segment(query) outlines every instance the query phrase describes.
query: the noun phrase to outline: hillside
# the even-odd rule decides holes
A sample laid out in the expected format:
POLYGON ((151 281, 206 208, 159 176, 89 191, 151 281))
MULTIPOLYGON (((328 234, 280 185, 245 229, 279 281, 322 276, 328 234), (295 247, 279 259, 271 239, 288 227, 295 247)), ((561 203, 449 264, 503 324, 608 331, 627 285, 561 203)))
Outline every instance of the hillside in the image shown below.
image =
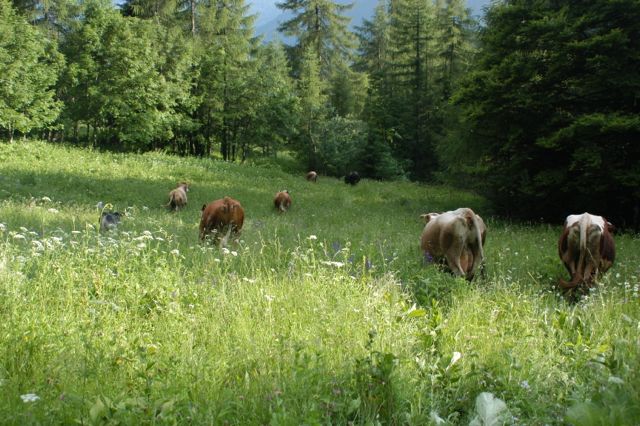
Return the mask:
POLYGON ((117 154, 31 141, 0 146, 0 418, 4 424, 68 423, 183 424, 468 424, 479 417, 476 400, 485 391, 505 402, 500 421, 509 424, 631 424, 640 417, 640 361, 638 349, 640 240, 628 235, 616 235, 618 254, 614 267, 588 295, 571 302, 555 289, 558 278, 567 278, 555 248, 560 226, 509 223, 494 219, 480 196, 446 187, 364 180, 354 187, 321 175, 316 185, 282 170, 279 161, 243 165, 160 154, 117 154), (446 210, 469 205, 483 216, 488 226, 485 278, 469 283, 423 263, 418 246, 423 212, 446 210), (222 249, 197 241, 201 205, 228 194, 243 204, 247 216, 239 242, 222 249), (99 200, 125 214, 118 231, 101 235, 97 230, 99 200), (191 182, 187 209, 176 213, 166 211, 167 193, 182 179, 191 182), (272 203, 273 194, 286 187, 293 194, 293 208, 285 214, 277 214, 272 203))

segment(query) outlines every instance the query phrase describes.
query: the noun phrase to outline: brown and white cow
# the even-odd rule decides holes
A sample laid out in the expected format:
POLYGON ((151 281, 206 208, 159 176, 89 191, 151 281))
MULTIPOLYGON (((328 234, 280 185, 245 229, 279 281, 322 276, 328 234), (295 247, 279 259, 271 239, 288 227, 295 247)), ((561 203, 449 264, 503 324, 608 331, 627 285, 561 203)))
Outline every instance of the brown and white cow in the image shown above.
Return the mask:
POLYGON ((207 236, 211 234, 213 239, 214 243, 218 241, 221 235, 225 234, 225 241, 230 236, 235 237, 239 234, 244 222, 244 211, 241 205, 238 201, 227 196, 222 199, 219 199, 212 202, 207 205, 203 205, 199 230, 200 241, 204 241, 207 236))
POLYGON ((169 202, 166 206, 175 211, 187 205, 187 193, 189 189, 188 183, 184 182, 180 182, 176 188, 169 192, 169 202))
POLYGON ((613 226, 605 218, 587 213, 579 215, 570 215, 566 218, 563 230, 558 243, 559 255, 571 277, 570 282, 560 279, 560 287, 570 289, 582 284, 590 286, 599 275, 607 271, 613 264, 615 257, 615 244, 612 236, 613 226))
POLYGON ((486 227, 481 217, 468 208, 459 208, 459 209, 442 213, 430 213, 421 215, 426 224, 421 237, 421 247, 426 258, 432 258, 439 262, 445 262, 454 275, 464 277, 468 280, 472 279, 484 260, 483 246, 486 238, 486 227))
POLYGON ((283 213, 287 211, 291 207, 292 201, 290 194, 286 189, 277 193, 274 198, 274 203, 275 207, 278 211, 283 213))
POLYGON ((312 182, 316 183, 317 179, 317 173, 314 171, 309 171, 306 175, 306 180, 312 182))

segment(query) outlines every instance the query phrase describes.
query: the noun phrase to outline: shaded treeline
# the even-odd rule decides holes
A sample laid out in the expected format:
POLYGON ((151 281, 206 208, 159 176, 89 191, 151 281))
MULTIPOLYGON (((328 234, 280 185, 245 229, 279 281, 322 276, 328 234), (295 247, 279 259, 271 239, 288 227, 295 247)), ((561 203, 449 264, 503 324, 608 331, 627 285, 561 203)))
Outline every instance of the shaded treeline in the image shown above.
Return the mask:
POLYGON ((404 177, 419 180, 439 180, 479 190, 494 202, 496 210, 507 215, 558 221, 565 213, 588 210, 604 215, 624 226, 638 226, 640 189, 639 107, 640 87, 640 4, 631 0, 576 2, 534 1, 501 1, 488 8, 481 26, 471 18, 463 0, 381 0, 372 18, 351 32, 344 11, 351 6, 326 0, 284 0, 279 6, 290 18, 279 29, 293 44, 263 43, 255 33, 245 0, 128 0, 117 9, 107 0, 0 1, 0 131, 9 140, 23 135, 118 150, 163 150, 183 155, 218 156, 229 161, 242 161, 251 156, 295 152, 304 167, 335 176, 357 168, 364 176, 381 179, 404 177))

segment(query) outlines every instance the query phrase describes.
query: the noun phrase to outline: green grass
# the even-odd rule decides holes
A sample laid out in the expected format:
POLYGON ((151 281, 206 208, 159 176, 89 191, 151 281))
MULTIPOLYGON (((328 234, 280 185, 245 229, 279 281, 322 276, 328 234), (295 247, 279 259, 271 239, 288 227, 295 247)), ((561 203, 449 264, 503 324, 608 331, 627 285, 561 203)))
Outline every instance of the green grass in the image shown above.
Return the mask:
POLYGON ((632 235, 616 235, 617 262, 595 290, 576 301, 567 300, 555 287, 559 277, 567 277, 555 250, 561 225, 519 224, 496 220, 480 197, 445 187, 363 180, 356 188, 322 175, 315 185, 268 162, 243 166, 210 160, 174 157, 156 153, 140 155, 105 153, 37 142, 0 145, 0 423, 5 424, 349 424, 467 424, 476 416, 475 399, 482 392, 490 392, 507 403, 508 415, 502 420, 515 424, 636 424, 640 416, 639 307, 640 241, 632 235), (469 283, 423 264, 419 248, 421 213, 447 210, 467 205, 483 216, 488 227, 486 279, 469 283), (201 205, 227 194, 241 201, 247 216, 239 243, 224 250, 197 241, 201 205), (118 232, 102 235, 97 230, 99 200, 127 213, 118 232), (174 214, 165 209, 168 193, 182 179, 192 183, 187 209, 174 214), (291 211, 278 215, 272 204, 273 194, 286 187, 294 198, 291 211), (23 402, 21 395, 37 394, 35 402, 23 402))

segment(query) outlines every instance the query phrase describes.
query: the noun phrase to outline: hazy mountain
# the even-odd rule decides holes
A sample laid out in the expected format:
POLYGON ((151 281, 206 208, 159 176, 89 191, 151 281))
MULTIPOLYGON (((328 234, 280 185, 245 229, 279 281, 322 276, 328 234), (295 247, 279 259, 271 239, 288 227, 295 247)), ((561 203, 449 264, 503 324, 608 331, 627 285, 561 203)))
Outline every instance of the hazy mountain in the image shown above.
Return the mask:
MULTIPOLYGON (((286 15, 276 6, 277 0, 250 0, 249 3, 251 12, 258 15, 255 25, 256 33, 265 37, 265 40, 270 40, 276 37, 283 39, 282 35, 277 32, 278 25, 286 19, 286 15)), ((359 0, 353 2, 354 5, 347 15, 352 18, 351 25, 352 28, 361 24, 362 20, 371 18, 378 3, 378 0, 359 0)), ((471 9, 474 16, 482 16, 483 13, 482 8, 490 3, 491 0, 467 0, 468 6, 471 9)))

